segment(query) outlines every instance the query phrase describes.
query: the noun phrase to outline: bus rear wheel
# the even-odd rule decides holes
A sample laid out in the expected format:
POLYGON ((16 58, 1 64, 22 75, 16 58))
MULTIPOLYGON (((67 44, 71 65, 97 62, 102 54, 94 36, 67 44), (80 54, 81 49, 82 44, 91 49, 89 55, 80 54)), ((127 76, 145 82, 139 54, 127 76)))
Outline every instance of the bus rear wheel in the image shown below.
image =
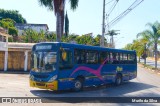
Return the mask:
POLYGON ((122 75, 121 74, 117 74, 115 82, 115 85, 118 86, 122 84, 122 75))
POLYGON ((77 78, 76 80, 75 78, 74 85, 74 91, 81 91, 83 88, 83 80, 81 78, 77 78))

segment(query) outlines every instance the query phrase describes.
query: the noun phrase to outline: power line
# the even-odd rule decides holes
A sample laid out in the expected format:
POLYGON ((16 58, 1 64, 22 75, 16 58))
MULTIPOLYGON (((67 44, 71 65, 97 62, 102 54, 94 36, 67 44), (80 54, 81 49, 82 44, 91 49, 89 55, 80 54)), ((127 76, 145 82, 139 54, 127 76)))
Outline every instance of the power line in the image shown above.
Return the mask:
POLYGON ((135 0, 129 7, 128 9, 127 9, 115 18, 107 24, 109 25, 107 26, 111 26, 110 27, 114 25, 119 21, 130 12, 144 1, 145 0, 135 0))
POLYGON ((112 0, 108 2, 104 5, 106 5, 114 1, 115 0, 112 0))
MULTIPOLYGON (((115 8, 117 4, 119 1, 120 0, 114 0, 114 2, 110 7, 110 8, 106 15, 107 17, 106 16, 107 24, 107 29, 106 29, 108 33, 109 31, 109 24, 108 26, 109 21, 109 17, 115 8)), ((109 2, 107 3, 109 3, 113 2, 113 0, 109 2)), ((113 41, 113 40, 112 39, 112 41, 113 41)))
POLYGON ((116 6, 119 0, 116 0, 109 11, 108 12, 108 16, 112 13, 116 6))

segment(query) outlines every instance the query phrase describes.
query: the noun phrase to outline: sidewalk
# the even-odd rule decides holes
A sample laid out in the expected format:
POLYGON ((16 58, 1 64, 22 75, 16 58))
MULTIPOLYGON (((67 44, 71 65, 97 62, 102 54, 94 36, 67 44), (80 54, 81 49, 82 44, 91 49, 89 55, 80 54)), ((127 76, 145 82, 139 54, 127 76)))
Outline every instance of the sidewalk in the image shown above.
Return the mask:
POLYGON ((145 66, 141 63, 138 63, 138 67, 140 67, 146 69, 146 71, 150 71, 152 73, 156 74, 160 76, 160 71, 159 70, 151 69, 145 66))
MULTIPOLYGON (((153 57, 149 57, 145 59, 155 61, 155 58, 153 57)), ((156 60, 158 61, 156 62, 160 62, 160 58, 156 60)))
POLYGON ((0 74, 29 74, 29 71, 0 71, 0 74))

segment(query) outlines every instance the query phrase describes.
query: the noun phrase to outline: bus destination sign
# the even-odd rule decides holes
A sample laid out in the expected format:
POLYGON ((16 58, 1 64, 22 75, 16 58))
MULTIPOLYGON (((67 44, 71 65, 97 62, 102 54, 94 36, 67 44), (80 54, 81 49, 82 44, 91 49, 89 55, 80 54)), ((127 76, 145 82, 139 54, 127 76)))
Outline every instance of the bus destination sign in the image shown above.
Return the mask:
POLYGON ((52 47, 52 45, 37 45, 36 48, 36 50, 42 50, 46 49, 50 50, 52 47))

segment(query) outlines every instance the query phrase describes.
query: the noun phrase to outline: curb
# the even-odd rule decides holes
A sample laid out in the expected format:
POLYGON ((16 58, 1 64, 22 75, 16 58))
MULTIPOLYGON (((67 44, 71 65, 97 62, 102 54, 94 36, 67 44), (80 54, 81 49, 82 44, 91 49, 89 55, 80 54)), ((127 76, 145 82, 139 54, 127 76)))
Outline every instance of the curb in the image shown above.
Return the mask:
POLYGON ((142 65, 144 64, 138 63, 138 67, 139 65, 140 67, 148 70, 148 71, 152 71, 154 73, 158 75, 160 75, 160 70, 158 73, 157 70, 151 69, 144 66, 142 65))
POLYGON ((29 74, 29 71, 23 72, 10 71, 0 71, 0 74, 29 74))

